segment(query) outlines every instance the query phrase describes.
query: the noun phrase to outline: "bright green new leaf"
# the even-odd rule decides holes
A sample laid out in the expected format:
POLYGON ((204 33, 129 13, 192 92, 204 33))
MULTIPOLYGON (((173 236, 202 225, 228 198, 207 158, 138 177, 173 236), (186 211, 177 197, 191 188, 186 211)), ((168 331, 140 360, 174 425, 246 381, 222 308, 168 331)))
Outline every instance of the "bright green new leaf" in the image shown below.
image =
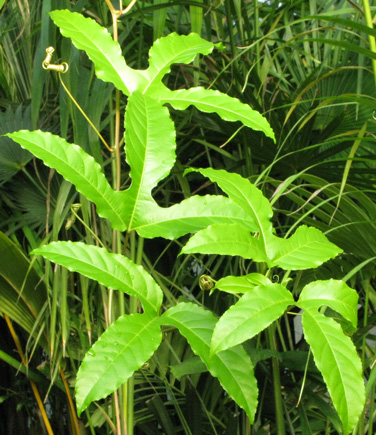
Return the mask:
POLYGON ((269 238, 267 246, 267 253, 269 258, 271 258, 274 264, 286 270, 297 270, 315 268, 342 252, 341 249, 329 241, 321 231, 313 227, 308 227, 304 225, 299 227, 293 235, 288 239, 278 238, 273 236, 269 238))
POLYGON ((113 392, 131 377, 135 370, 139 369, 152 355, 161 342, 162 336, 160 328, 159 317, 155 317, 144 314, 133 314, 120 316, 100 337, 86 355, 77 374, 76 385, 76 392, 77 410, 79 415, 94 401, 105 397, 113 392))
POLYGON ((309 309, 316 309, 316 311, 323 306, 327 306, 338 312, 340 314, 346 319, 351 322, 354 328, 357 328, 358 312, 358 295, 356 291, 348 286, 344 281, 331 279, 324 281, 316 281, 309 284, 304 287, 300 295, 297 305, 304 310, 309 309))
POLYGON ((177 327, 182 335, 187 339, 194 353, 200 357, 207 367, 209 371, 213 376, 218 378, 222 386, 225 390, 247 414, 251 422, 253 422, 257 406, 257 400, 258 392, 256 380, 253 371, 253 365, 249 357, 241 346, 237 346, 210 357, 210 343, 214 327, 217 321, 213 313, 191 303, 181 303, 165 312, 161 320, 163 323, 177 327))
POLYGON ((289 305, 295 304, 294 299, 291 294, 283 285, 276 283, 269 283, 271 284, 261 285, 244 294, 238 302, 227 310, 219 320, 215 327, 212 339, 211 348, 211 353, 217 353, 224 350, 241 343, 253 337, 263 330, 282 315, 289 305))
POLYGON ((162 290, 148 273, 142 267, 135 264, 127 258, 119 254, 109 253, 106 249, 84 244, 79 242, 69 242, 54 242, 37 249, 32 252, 36 255, 41 255, 53 262, 61 265, 72 271, 77 272, 94 280, 107 287, 119 290, 136 297, 140 299, 143 305, 145 311, 157 313, 161 307, 163 296, 162 290))
POLYGON ((253 273, 242 276, 228 276, 221 279, 217 281, 214 288, 229 293, 246 293, 253 290, 255 287, 260 286, 271 284, 271 282, 265 275, 258 273, 253 273))
POLYGON ((71 144, 58 136, 37 130, 32 132, 24 130, 6 135, 26 149, 30 151, 37 157, 43 160, 46 165, 55 169, 67 180, 75 185, 78 191, 85 195, 87 199, 95 203, 97 207, 97 211, 99 215, 110 220, 114 229, 124 231, 127 227, 122 210, 124 206, 120 197, 115 195, 113 190, 105 177, 101 167, 95 160, 80 147, 74 144, 71 144))
POLYGON ((252 259, 259 262, 268 262, 262 241, 252 236, 249 231, 238 224, 214 224, 194 235, 182 249, 183 254, 195 253, 208 254, 213 254, 239 256, 246 259, 252 259))
POLYGON ((350 338, 344 334, 339 324, 332 319, 324 316, 315 309, 306 309, 302 316, 303 327, 305 338, 311 347, 315 362, 318 368, 322 374, 335 407, 342 421, 345 434, 348 434, 354 427, 363 409, 365 398, 365 393, 361 362, 357 354, 357 351, 350 338))
POLYGON ((125 62, 120 45, 115 41, 105 28, 99 25, 95 20, 85 17, 80 14, 71 12, 67 10, 57 10, 50 13, 51 18, 60 29, 63 36, 70 38, 76 47, 85 51, 94 64, 97 77, 104 81, 113 83, 116 88, 129 95, 136 89, 145 86, 146 82, 142 72, 130 68, 125 62))
POLYGON ((171 91, 166 88, 158 91, 154 96, 163 104, 169 103, 176 109, 183 110, 192 105, 201 111, 207 113, 217 113, 223 120, 235 122, 239 121, 253 130, 262 131, 266 136, 271 138, 275 141, 274 133, 266 119, 258 112, 252 109, 249 105, 242 103, 237 99, 229 96, 218 91, 205 89, 201 87, 171 91))
POLYGON ((194 33, 187 35, 188 36, 172 33, 167 36, 156 40, 151 48, 149 52, 149 67, 144 71, 144 75, 149 82, 142 92, 147 92, 153 88, 157 96, 164 86, 161 82, 162 78, 169 72, 172 64, 180 63, 187 64, 193 61, 197 54, 207 55, 213 50, 214 46, 212 43, 201 38, 198 34, 194 33))

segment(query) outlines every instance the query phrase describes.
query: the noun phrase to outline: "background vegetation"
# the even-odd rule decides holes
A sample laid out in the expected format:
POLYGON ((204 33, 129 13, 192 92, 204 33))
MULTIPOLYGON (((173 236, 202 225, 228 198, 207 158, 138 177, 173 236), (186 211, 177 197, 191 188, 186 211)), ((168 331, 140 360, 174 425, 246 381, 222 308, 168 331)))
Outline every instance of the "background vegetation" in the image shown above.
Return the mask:
MULTIPOLYGON (((350 333, 362 359, 368 397, 365 411, 354 433, 372 435, 375 431, 375 310, 376 303, 374 261, 376 257, 375 152, 375 85, 373 39, 376 32, 367 26, 364 2, 332 1, 279 1, 206 0, 196 1, 138 0, 130 12, 118 20, 119 39, 129 66, 140 69, 147 68, 147 53, 154 40, 175 31, 182 35, 194 31, 223 47, 211 55, 196 60, 192 66, 175 65, 168 79, 168 87, 175 89, 198 85, 219 90, 237 98, 265 114, 276 134, 276 145, 260 133, 221 121, 218 117, 191 110, 171 112, 177 131, 178 159, 173 171, 153 192, 160 205, 168 206, 194 193, 215 193, 215 187, 198 176, 189 183, 181 176, 186 166, 223 168, 253 180, 271 200, 275 211, 273 223, 281 237, 290 234, 299 222, 318 227, 345 253, 315 270, 291 274, 295 296, 308 281, 333 277, 344 280, 359 292, 359 329, 350 333)), ((46 415, 55 434, 114 433, 111 398, 91 406, 78 422, 71 404, 75 375, 85 352, 120 311, 114 310, 107 316, 113 293, 88 280, 37 258, 30 263, 29 251, 50 240, 79 240, 95 244, 90 228, 111 251, 118 242, 109 225, 96 217, 95 209, 65 181, 3 136, 0 145, 0 304, 2 333, 0 337, 1 433, 48 433, 35 391, 45 403, 46 415), (81 203, 77 220, 71 211, 71 204, 81 203), (29 290, 38 285, 38 295, 29 290), (19 363, 28 361, 27 371, 19 363)), ((276 433, 271 365, 272 357, 279 360, 282 380, 286 433, 340 433, 340 422, 326 394, 326 387, 312 361, 306 366, 309 348, 302 338, 299 323, 288 316, 280 322, 277 350, 271 349, 263 333, 246 348, 254 360, 260 392, 260 404, 255 424, 251 427, 242 411, 225 395, 217 381, 194 364, 193 353, 179 334, 169 334, 149 363, 135 375, 135 433, 260 434, 276 433), (304 378, 304 392, 299 399, 304 378)), ((116 98, 114 87, 95 78, 90 60, 61 36, 46 12, 66 8, 92 17, 112 32, 112 20, 105 1, 9 0, 0 12, 0 135, 24 128, 48 130, 82 146, 103 166, 110 180, 112 176, 112 158, 66 93, 57 77, 40 68, 47 46, 55 46, 58 58, 69 63, 69 72, 62 78, 73 96, 109 143, 114 143, 116 98)), ((165 292, 165 306, 174 305, 177 300, 194 300, 221 315, 233 301, 233 297, 207 293, 198 284, 202 273, 218 279, 229 274, 240 275, 256 270, 254 264, 235 257, 179 256, 180 242, 132 237, 125 254, 146 267, 165 292)), ((121 187, 129 185, 128 169, 122 169, 121 187)), ((127 99, 120 98, 120 109, 123 114, 127 99)))

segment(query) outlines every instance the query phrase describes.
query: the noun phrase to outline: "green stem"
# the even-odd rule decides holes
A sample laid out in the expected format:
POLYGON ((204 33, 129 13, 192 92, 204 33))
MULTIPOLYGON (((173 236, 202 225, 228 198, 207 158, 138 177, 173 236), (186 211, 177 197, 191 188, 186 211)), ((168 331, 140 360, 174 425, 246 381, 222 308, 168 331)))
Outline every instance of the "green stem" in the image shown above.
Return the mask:
MULTIPOLYGON (((285 435, 284 412, 282 399, 281 388, 280 376, 279 365, 278 359, 273 357, 272 360, 272 372, 273 378, 274 396, 275 402, 276 428, 276 432, 279 435, 285 435)), ((275 335, 275 326, 274 324, 268 327, 267 334, 269 344, 269 348, 273 350, 277 350, 275 335)))
MULTIPOLYGON (((372 18, 370 5, 369 0, 363 0, 363 5, 365 18, 367 26, 371 28, 372 29, 374 29, 373 20, 372 18)), ((369 39, 370 49, 373 53, 376 53, 376 41, 374 36, 372 35, 368 35, 369 39)), ((372 59, 372 63, 374 75, 375 84, 376 86, 376 59, 372 59)))

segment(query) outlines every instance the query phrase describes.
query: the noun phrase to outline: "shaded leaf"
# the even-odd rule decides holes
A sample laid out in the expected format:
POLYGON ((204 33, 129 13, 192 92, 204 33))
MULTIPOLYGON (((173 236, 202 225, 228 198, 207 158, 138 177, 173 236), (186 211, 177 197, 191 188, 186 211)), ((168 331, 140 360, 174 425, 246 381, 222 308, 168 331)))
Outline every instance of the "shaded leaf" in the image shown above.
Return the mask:
POLYGON ((149 274, 142 267, 135 264, 127 258, 119 254, 109 253, 106 249, 77 242, 69 242, 54 242, 34 250, 33 254, 38 255, 42 255, 49 260, 97 281, 104 286, 119 290, 136 297, 140 299, 143 305, 145 311, 158 312, 162 304, 163 294, 161 289, 149 274))
POLYGON ((193 352, 201 358, 212 375, 218 378, 222 386, 238 405, 243 408, 252 422, 253 422, 257 406, 257 400, 258 392, 256 380, 254 376, 252 362, 242 347, 238 346, 214 355, 210 357, 210 343, 213 331, 217 320, 212 312, 206 310, 192 303, 181 303, 165 312, 161 319, 164 324, 172 325, 178 328, 180 332, 188 341, 192 348, 193 352))
POLYGON ((274 264, 286 270, 295 270, 315 268, 342 252, 341 249, 329 241, 321 231, 313 227, 308 227, 304 225, 299 227, 293 235, 288 239, 278 238, 273 236, 267 246, 267 251, 269 258, 271 258, 274 264))
POLYGON ((295 303, 291 294, 285 287, 280 284, 274 283, 261 285, 244 294, 238 302, 227 310, 219 320, 215 327, 212 339, 211 348, 211 352, 217 353, 250 339, 263 330, 282 315, 288 306, 295 303))
MULTIPOLYGON (((22 149, 19 145, 15 143, 6 137, 0 137, 0 180, 5 181, 12 177, 28 163, 32 158, 32 154, 26 150, 22 149)), ((16 110, 13 110, 12 106, 9 106, 5 112, 0 112, 0 135, 7 133, 16 131, 22 128, 31 128, 31 123, 30 106, 23 113, 23 108, 21 104, 16 110)))
POLYGON ((365 393, 361 362, 351 339, 344 334, 340 326, 332 319, 327 317, 313 309, 306 309, 302 316, 302 320, 305 338, 311 347, 315 362, 318 368, 322 374, 335 407, 342 421, 345 434, 349 433, 354 427, 363 409, 365 398, 365 393))
POLYGON ((208 367, 204 364, 199 356, 195 356, 185 360, 178 364, 171 365, 171 371, 175 377, 179 379, 184 376, 194 374, 206 372, 208 367))
POLYGON ((63 36, 70 38, 77 48, 85 51, 94 64, 97 77, 104 81, 113 83, 116 88, 129 95, 137 88, 146 83, 146 81, 141 71, 137 71, 127 66, 123 56, 120 45, 115 41, 105 28, 99 25, 95 20, 83 16, 83 15, 65 10, 57 10, 50 13, 51 18, 60 29, 63 36))
POLYGON ((113 392, 150 358, 161 342, 162 336, 159 323, 159 317, 153 317, 146 314, 134 314, 120 316, 102 335, 87 353, 77 374, 76 387, 76 396, 78 416, 88 407, 91 402, 105 397, 113 392))
MULTIPOLYGON (((37 273, 21 250, 4 234, 0 231, 0 312, 9 316, 9 318, 16 322, 29 333, 39 334, 40 327, 34 328, 35 322, 43 308, 47 298, 47 293, 44 284, 37 273)), ((40 343, 46 350, 47 344, 44 335, 40 336, 40 343)))

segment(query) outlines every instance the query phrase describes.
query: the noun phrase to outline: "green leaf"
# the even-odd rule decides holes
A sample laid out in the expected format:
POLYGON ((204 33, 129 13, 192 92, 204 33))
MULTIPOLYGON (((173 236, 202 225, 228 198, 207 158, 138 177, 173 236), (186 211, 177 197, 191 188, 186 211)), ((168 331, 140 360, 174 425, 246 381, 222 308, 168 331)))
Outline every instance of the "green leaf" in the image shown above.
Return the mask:
MULTIPOLYGON (((7 137, 0 137, 0 182, 7 181, 19 171, 23 169, 32 158, 32 154, 22 148, 7 137)), ((31 122, 30 107, 23 111, 22 103, 17 107, 8 106, 6 111, 0 112, 0 135, 7 133, 16 131, 22 128, 26 129, 31 127, 31 122)))
POLYGON ((125 143, 126 159, 131 168, 130 175, 132 179, 132 184, 127 193, 128 197, 127 200, 134 202, 151 199, 151 190, 156 186, 158 182, 166 177, 169 173, 176 160, 175 150, 176 146, 174 125, 166 108, 160 105, 160 103, 149 97, 140 93, 139 91, 135 91, 128 99, 127 109, 126 113, 124 126, 126 131, 125 136, 125 143), (137 200, 132 201, 133 197, 137 200))
POLYGON ((124 207, 124 218, 128 225, 128 229, 137 231, 141 236, 150 238, 162 236, 171 239, 199 230, 215 222, 238 222, 245 226, 250 226, 250 218, 235 204, 230 200, 221 196, 192 197, 180 203, 168 208, 159 207, 152 197, 151 192, 158 182, 167 176, 176 159, 175 152, 176 147, 174 126, 169 116, 168 110, 155 100, 137 91, 129 97, 125 120, 127 161, 131 167, 130 175, 132 179, 131 188, 117 195, 122 195, 124 207))
POLYGON ((324 281, 316 281, 309 284, 304 287, 300 295, 297 305, 304 310, 309 309, 318 309, 323 306, 327 306, 338 312, 340 314, 346 319, 351 322, 354 328, 357 328, 358 314, 358 295, 356 291, 348 286, 344 281, 331 279, 324 281))
POLYGON ((198 356, 193 357, 185 360, 178 364, 171 365, 171 371, 175 377, 179 379, 184 376, 206 372, 207 368, 206 366, 198 356))
POLYGON ((76 47, 85 51, 94 64, 97 77, 104 81, 113 83, 116 88, 129 95, 136 89, 146 85, 146 81, 141 71, 137 71, 127 66, 123 56, 120 45, 115 41, 105 28, 101 26, 93 19, 87 18, 80 14, 71 12, 67 10, 57 10, 50 13, 51 18, 60 29, 63 36, 70 38, 76 47))
POLYGON ((223 291, 230 293, 246 293, 253 290, 255 287, 260 286, 271 284, 271 282, 266 276, 259 273, 252 273, 246 275, 237 277, 233 276, 228 276, 221 279, 217 281, 214 288, 223 291))
POLYGON ((272 233, 272 225, 270 221, 273 214, 271 207, 267 199, 258 188, 253 185, 250 181, 242 177, 238 174, 228 172, 224 170, 215 170, 211 168, 201 169, 194 169, 190 168, 185 172, 198 172, 207 177, 213 182, 217 183, 220 188, 236 203, 242 207, 243 209, 257 225, 261 240, 265 243, 272 233))
POLYGON ((76 396, 78 416, 94 401, 105 397, 114 391, 131 377, 135 370, 139 369, 152 355, 159 345, 162 338, 159 321, 159 317, 153 317, 146 314, 134 314, 120 316, 100 337, 86 355, 77 374, 76 385, 76 396))
POLYGON ((221 196, 198 196, 196 195, 184 200, 180 203, 167 208, 157 207, 147 207, 144 203, 143 213, 141 217, 133 227, 141 236, 151 238, 161 236, 168 239, 174 239, 188 233, 193 233, 215 223, 226 223, 230 224, 234 223, 250 229, 254 227, 254 223, 244 210, 228 198, 221 196))
POLYGON ((263 330, 282 315, 288 306, 295 303, 291 294, 285 287, 280 284, 274 283, 261 285, 251 290, 244 294, 238 302, 225 312, 216 325, 212 338, 211 349, 211 353, 217 353, 250 339, 263 330))
POLYGON ((232 122, 239 121, 244 125, 254 130, 261 131, 268 137, 272 138, 275 141, 274 133, 268 122, 259 112, 252 109, 249 105, 242 103, 237 99, 229 96, 218 91, 205 89, 201 87, 171 91, 166 88, 159 91, 155 96, 163 104, 170 104, 176 109, 183 110, 192 105, 202 112, 209 113, 215 113, 220 116, 223 120, 232 122))
POLYGON ((145 222, 146 208, 151 209, 149 215, 154 213, 154 209, 159 208, 152 197, 151 192, 153 187, 162 179, 167 176, 176 159, 175 152, 176 147, 174 126, 169 116, 169 111, 153 99, 136 91, 129 97, 125 120, 126 159, 131 167, 130 175, 132 179, 131 187, 123 193, 125 206, 126 218, 130 230, 137 228, 140 222, 145 222))
MULTIPOLYGON (((0 313, 8 315, 10 319, 16 322, 29 333, 38 334, 41 327, 35 328, 35 322, 43 309, 47 298, 47 292, 44 284, 35 270, 21 250, 4 234, 0 231, 0 313)), ((40 336, 40 344, 47 350, 47 345, 44 334, 40 336)))
POLYGON ((109 253, 106 249, 84 244, 79 242, 54 242, 34 250, 32 253, 36 255, 42 255, 49 260, 97 281, 104 286, 119 290, 136 297, 140 299, 143 305, 145 311, 154 313, 158 312, 162 304, 163 294, 160 288, 149 274, 140 266, 136 265, 130 260, 124 256, 117 254, 109 253))
POLYGON ((269 261, 265 254, 264 246, 260 240, 252 236, 249 230, 245 229, 238 224, 214 224, 194 235, 182 249, 182 253, 187 254, 191 253, 212 254, 239 256, 246 259, 253 259, 254 261, 265 262, 269 261))
POLYGON ((271 258, 274 264, 286 270, 297 270, 315 268, 342 252, 341 249, 329 241, 321 231, 315 228, 303 225, 299 227, 295 233, 288 239, 279 238, 272 236, 267 246, 267 251, 269 258, 271 258))
POLYGON ((336 409, 342 421, 344 429, 344 433, 349 433, 354 427, 363 409, 365 398, 365 393, 361 362, 357 354, 356 349, 350 338, 345 335, 339 325, 332 319, 327 317, 313 309, 306 309, 302 316, 303 329, 306 340, 311 347, 315 362, 318 368, 322 374, 336 409))
POLYGON ((214 47, 212 43, 201 38, 198 34, 192 33, 186 36, 172 33, 167 36, 159 39, 155 41, 149 52, 149 68, 143 72, 148 81, 147 85, 142 92, 149 92, 149 88, 154 88, 154 92, 153 96, 159 95, 165 87, 161 82, 162 78, 169 72, 172 64, 180 63, 187 64, 193 61, 197 54, 201 54, 205 55, 210 53, 214 47))
POLYGON ((114 229, 122 231, 127 228, 127 224, 124 219, 122 210, 124 206, 119 195, 116 195, 106 179, 100 166, 94 159, 77 145, 69 143, 58 136, 37 130, 32 132, 24 130, 6 135, 26 149, 30 151, 37 157, 43 160, 46 165, 55 169, 67 180, 74 184, 79 192, 85 195, 87 199, 93 202, 97 205, 97 211, 99 215, 110 220, 114 229))
POLYGON ((214 355, 210 357, 210 343, 213 331, 217 320, 211 312, 191 303, 181 303, 176 306, 168 310, 162 317, 162 322, 177 327, 182 335, 187 339, 194 353, 200 357, 212 375, 218 378, 222 386, 225 390, 247 414, 251 422, 254 422, 254 417, 257 407, 257 400, 258 392, 256 380, 254 376, 252 363, 249 357, 241 346, 237 346, 233 348, 214 355))

